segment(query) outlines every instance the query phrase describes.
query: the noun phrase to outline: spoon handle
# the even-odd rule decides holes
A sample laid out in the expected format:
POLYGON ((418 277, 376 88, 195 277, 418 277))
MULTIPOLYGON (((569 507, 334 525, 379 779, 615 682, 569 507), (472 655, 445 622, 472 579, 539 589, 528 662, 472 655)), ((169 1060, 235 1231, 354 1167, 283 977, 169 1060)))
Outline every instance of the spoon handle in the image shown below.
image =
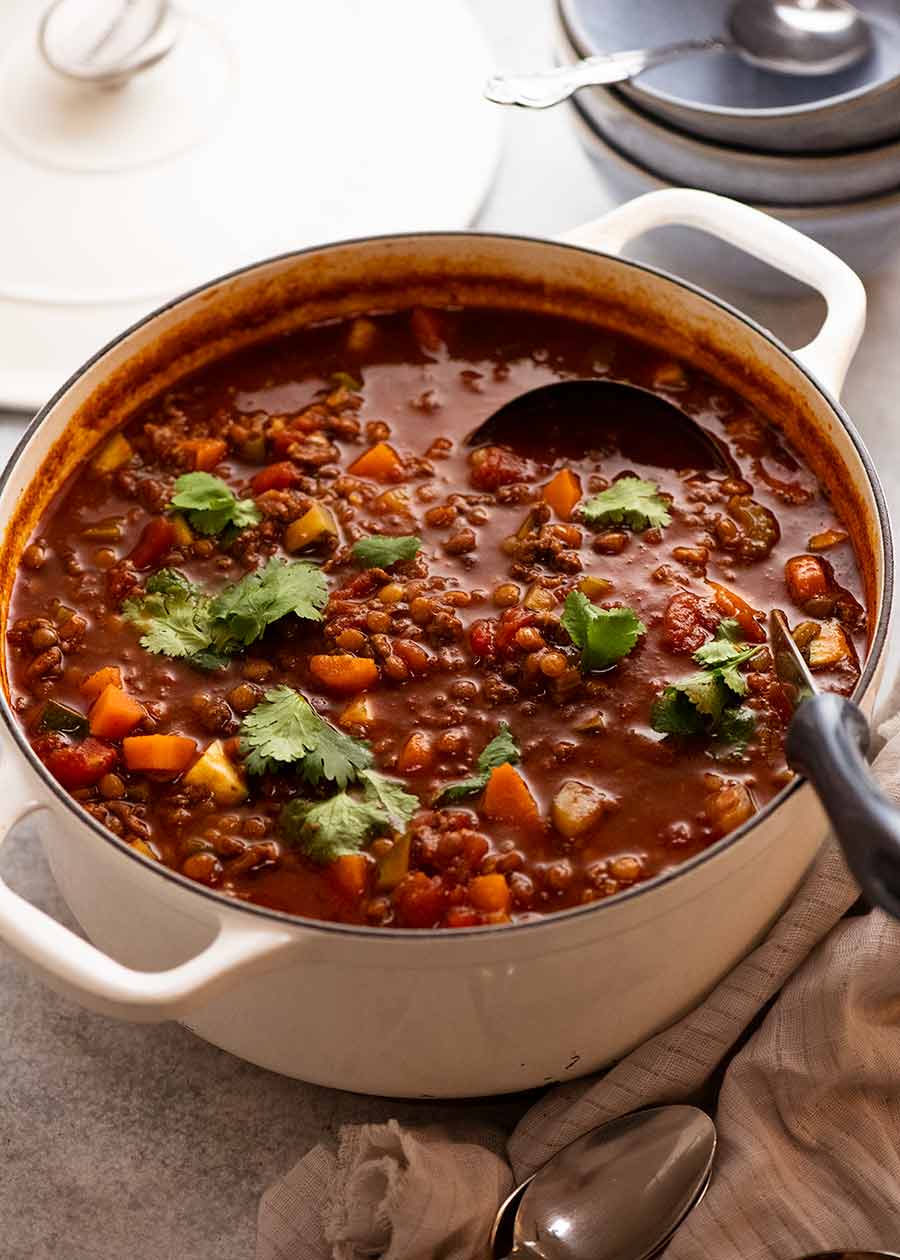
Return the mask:
POLYGON ((650 68, 688 54, 723 51, 731 45, 720 37, 676 43, 656 49, 623 51, 609 54, 599 54, 572 64, 524 74, 496 74, 485 83, 484 96, 497 104, 512 104, 532 108, 545 108, 562 102, 582 87, 607 85, 631 79, 650 68))
POLYGON ((804 701, 798 708, 789 727, 785 748, 788 764, 811 781, 835 831, 848 864, 868 901, 900 919, 900 811, 877 787, 864 756, 871 735, 863 712, 851 701, 832 693, 822 693, 804 701))

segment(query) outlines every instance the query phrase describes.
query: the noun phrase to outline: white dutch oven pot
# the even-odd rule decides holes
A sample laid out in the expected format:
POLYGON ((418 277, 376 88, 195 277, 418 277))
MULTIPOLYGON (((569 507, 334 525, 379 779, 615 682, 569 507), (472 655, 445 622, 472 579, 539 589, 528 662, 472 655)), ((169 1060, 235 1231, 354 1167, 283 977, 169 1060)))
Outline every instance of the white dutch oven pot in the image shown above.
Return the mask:
MULTIPOLYGON (((823 816, 809 785, 797 780, 749 822, 691 862, 613 898, 518 926, 439 932, 360 928, 298 919, 223 898, 146 859, 97 825, 48 775, 30 750, 4 696, 2 832, 29 815, 37 823, 57 883, 89 940, 77 936, 0 884, 0 939, 57 989, 95 1011, 135 1021, 181 1020, 201 1037, 258 1065, 324 1085, 385 1095, 453 1097, 519 1090, 585 1073, 612 1060, 692 1007, 759 939, 796 890, 826 833, 823 816)), ((20 445, 1 486, 0 516, 7 531, 0 575, 5 601, 28 532, 63 476, 133 407, 188 369, 268 333, 325 317, 445 301, 562 311, 637 335, 705 368, 752 400, 800 446, 848 523, 868 574, 873 644, 854 698, 870 708, 885 638, 891 583, 891 545, 884 501, 870 459, 835 400, 864 327, 865 295, 857 276, 820 246, 767 216, 707 193, 671 189, 647 195, 557 242, 472 233, 390 237, 327 246, 261 263, 184 297, 134 327, 82 369, 39 414, 20 445), (616 256, 629 239, 666 223, 692 226, 716 235, 818 289, 829 308, 819 336, 795 355, 738 312, 685 283, 616 256)))

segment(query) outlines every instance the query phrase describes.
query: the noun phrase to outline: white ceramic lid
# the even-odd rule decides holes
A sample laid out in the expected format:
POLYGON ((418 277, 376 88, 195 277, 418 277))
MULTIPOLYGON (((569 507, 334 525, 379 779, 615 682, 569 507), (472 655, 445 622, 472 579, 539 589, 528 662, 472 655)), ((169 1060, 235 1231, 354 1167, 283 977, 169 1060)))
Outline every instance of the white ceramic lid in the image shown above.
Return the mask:
POLYGON ((481 85, 491 66, 486 46, 464 0, 193 0, 180 6, 183 33, 169 58, 116 91, 66 82, 43 64, 36 48, 36 28, 46 2, 21 2, 0 11, 0 384, 0 405, 36 408, 89 355, 116 333, 168 297, 254 259, 323 241, 392 231, 465 227, 474 218, 490 185, 499 153, 500 113, 481 99, 481 85))

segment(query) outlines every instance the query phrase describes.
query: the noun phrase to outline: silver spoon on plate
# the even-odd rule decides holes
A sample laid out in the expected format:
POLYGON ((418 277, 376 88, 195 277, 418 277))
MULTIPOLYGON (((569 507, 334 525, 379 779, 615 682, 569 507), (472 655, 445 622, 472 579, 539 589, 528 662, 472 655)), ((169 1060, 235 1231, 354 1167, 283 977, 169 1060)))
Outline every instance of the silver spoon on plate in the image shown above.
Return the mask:
POLYGON ((709 1182, 716 1145, 715 1124, 705 1112, 689 1105, 668 1105, 622 1116, 601 1126, 568 1145, 510 1195, 497 1214, 491 1237, 491 1256, 501 1260, 625 1260, 650 1260, 670 1239, 677 1228, 702 1197, 709 1182))
POLYGON ((683 41, 658 48, 597 55, 569 65, 523 74, 498 74, 491 77, 484 88, 485 97, 497 103, 543 109, 563 101, 583 87, 608 85, 629 80, 649 69, 687 55, 733 51, 757 68, 784 74, 809 76, 833 74, 862 60, 872 48, 870 25, 848 0, 735 0, 728 14, 725 33, 719 38, 683 41))

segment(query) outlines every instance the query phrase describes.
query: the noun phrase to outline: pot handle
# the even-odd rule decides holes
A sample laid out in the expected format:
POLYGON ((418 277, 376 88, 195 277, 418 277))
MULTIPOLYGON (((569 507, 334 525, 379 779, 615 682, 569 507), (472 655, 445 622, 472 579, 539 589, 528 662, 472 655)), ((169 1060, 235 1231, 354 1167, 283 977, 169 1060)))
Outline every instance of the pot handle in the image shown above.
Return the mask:
POLYGON ((628 242, 654 228, 671 225, 695 228, 723 240, 817 290, 824 297, 828 312, 819 333, 809 344, 795 352, 795 357, 837 397, 864 330, 867 298, 862 282, 849 266, 820 244, 772 216, 728 198, 700 190, 672 188, 654 191, 633 199, 599 219, 562 235, 561 240, 618 255, 628 242))
MULTIPOLYGON (((297 943, 290 934, 262 923, 237 924, 219 919, 219 931, 211 943, 191 960, 164 972, 137 972, 119 963, 21 897, 0 878, 0 939, 58 992, 101 1014, 143 1023, 180 1018, 223 991, 248 972, 265 969, 274 955, 297 943)), ((33 796, 21 772, 6 762, 0 806, 0 845, 17 823, 48 808, 33 796)), ((138 856, 133 860, 152 861, 138 856)))

